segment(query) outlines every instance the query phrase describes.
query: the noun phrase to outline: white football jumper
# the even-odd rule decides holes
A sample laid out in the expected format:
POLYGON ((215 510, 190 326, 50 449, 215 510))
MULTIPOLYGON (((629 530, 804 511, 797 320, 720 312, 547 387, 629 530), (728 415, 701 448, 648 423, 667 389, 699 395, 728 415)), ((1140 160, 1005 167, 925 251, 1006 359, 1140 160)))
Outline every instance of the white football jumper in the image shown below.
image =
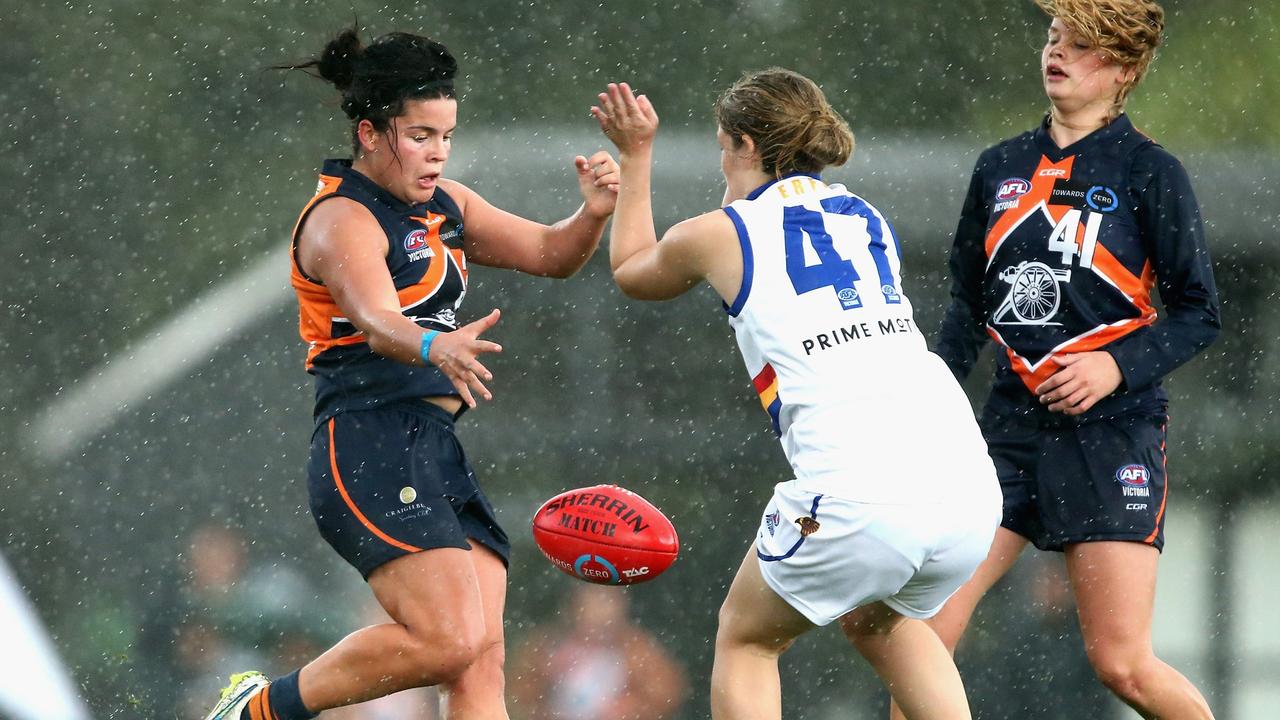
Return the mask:
POLYGON ((853 500, 877 503, 946 503, 971 495, 977 485, 990 486, 992 479, 970 471, 993 467, 966 396, 941 359, 930 351, 913 318, 911 303, 902 291, 900 250, 889 223, 876 209, 838 184, 829 186, 813 176, 796 175, 771 183, 723 209, 736 225, 745 263, 741 290, 728 311, 746 366, 798 479, 811 489, 853 500))
POLYGON ((889 222, 873 207, 844 188, 805 174, 773 181, 723 209, 735 224, 743 256, 742 290, 727 309, 749 374, 792 466, 795 479, 778 484, 761 520, 755 547, 764 579, 782 598, 817 625, 826 624, 857 607, 879 599, 909 617, 928 618, 967 580, 986 555, 1000 519, 1001 496, 995 472, 966 396, 941 359, 928 350, 901 285, 901 253, 889 222))

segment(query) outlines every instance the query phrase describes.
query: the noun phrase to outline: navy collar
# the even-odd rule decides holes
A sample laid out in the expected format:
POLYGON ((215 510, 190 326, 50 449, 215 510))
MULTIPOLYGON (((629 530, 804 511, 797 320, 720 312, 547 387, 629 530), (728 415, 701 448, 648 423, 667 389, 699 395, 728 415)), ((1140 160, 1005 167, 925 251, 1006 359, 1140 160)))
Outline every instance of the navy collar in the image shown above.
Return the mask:
POLYGON ((365 192, 399 213, 418 212, 430 202, 412 206, 395 196, 382 186, 353 168, 351 159, 325 159, 322 168, 322 174, 344 178, 357 185, 365 192))
POLYGON ((795 177, 809 177, 821 181, 820 174, 813 173, 795 172, 769 181, 756 188, 746 196, 745 200, 755 200, 766 190, 770 187, 782 181, 795 177))
POLYGON ((1034 137, 1043 154, 1056 162, 1070 156, 1079 154, 1089 148, 1105 143, 1118 141, 1137 132, 1127 115, 1123 113, 1109 123, 1064 148, 1060 148, 1049 134, 1050 115, 1046 114, 1040 125, 1034 132, 1034 137))

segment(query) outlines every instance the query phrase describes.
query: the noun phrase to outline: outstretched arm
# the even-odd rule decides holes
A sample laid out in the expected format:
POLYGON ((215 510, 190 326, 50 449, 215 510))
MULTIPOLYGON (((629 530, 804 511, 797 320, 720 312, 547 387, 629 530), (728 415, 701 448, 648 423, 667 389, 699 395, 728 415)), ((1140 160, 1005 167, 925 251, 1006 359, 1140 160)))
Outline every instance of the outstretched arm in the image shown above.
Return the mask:
POLYGON ((651 203, 651 171, 653 143, 659 122, 656 112, 646 95, 635 96, 627 83, 609 83, 606 92, 599 94, 600 105, 591 108, 603 131, 619 150, 620 171, 617 205, 610 237, 610 261, 615 281, 626 294, 637 299, 662 300, 674 297, 686 291, 704 277, 697 246, 697 236, 687 222, 672 228, 661 243, 657 242, 651 203))
POLYGON ((597 248, 605 226, 615 207, 618 185, 618 165, 608 152, 601 150, 589 158, 579 155, 574 160, 579 186, 585 202, 572 215, 550 226, 526 219, 495 207, 475 192, 455 181, 441 182, 447 191, 459 204, 463 212, 466 250, 469 261, 482 265, 516 270, 535 275, 566 278, 574 274, 586 263, 597 248))

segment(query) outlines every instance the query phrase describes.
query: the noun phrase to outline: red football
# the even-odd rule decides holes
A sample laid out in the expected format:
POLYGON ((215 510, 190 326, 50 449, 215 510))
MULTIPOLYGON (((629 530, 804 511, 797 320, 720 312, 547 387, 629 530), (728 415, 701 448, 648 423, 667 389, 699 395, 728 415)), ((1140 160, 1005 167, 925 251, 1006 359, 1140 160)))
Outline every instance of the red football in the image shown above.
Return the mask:
POLYGON ((585 581, 601 584, 627 585, 651 580, 667 569, 677 558, 679 546, 677 534, 672 523, 660 510, 638 495, 615 485, 598 485, 563 492, 546 501, 536 513, 533 522, 533 538, 545 556, 561 571, 585 581))

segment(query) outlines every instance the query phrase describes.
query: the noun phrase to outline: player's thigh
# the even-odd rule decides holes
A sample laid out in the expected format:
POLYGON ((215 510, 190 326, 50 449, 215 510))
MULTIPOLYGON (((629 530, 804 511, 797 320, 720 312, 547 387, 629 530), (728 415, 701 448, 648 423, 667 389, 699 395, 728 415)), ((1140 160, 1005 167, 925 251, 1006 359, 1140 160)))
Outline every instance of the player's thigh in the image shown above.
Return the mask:
POLYGON ((1065 549, 1066 567, 1075 598, 1083 637, 1091 657, 1109 650, 1128 652, 1147 652, 1151 646, 1151 628, 1159 553, 1153 546, 1138 542, 1104 541, 1068 545, 1065 549))
POLYGON ((380 566, 370 574, 368 583, 376 598, 391 618, 408 629, 416 637, 425 642, 442 637, 462 646, 461 652, 478 652, 483 645, 486 631, 485 607, 480 576, 473 558, 474 552, 455 548, 439 548, 400 556, 380 566))
POLYGON ((1026 538, 1004 527, 998 527, 988 554, 968 580, 962 584, 935 615, 926 621, 952 651, 964 632, 981 599, 1013 566, 1029 542, 1026 538))
POLYGON ((720 610, 717 643, 727 643, 735 645, 751 645, 779 652, 785 650, 795 638, 814 627, 812 623, 780 597, 765 581, 761 573, 755 547, 753 542, 738 570, 720 610))
POLYGON ((495 645, 501 648, 504 638, 503 620, 507 590, 508 568, 502 557, 497 552, 474 540, 471 540, 472 549, 471 553, 479 587, 483 618, 485 625, 485 643, 491 648, 495 645))

